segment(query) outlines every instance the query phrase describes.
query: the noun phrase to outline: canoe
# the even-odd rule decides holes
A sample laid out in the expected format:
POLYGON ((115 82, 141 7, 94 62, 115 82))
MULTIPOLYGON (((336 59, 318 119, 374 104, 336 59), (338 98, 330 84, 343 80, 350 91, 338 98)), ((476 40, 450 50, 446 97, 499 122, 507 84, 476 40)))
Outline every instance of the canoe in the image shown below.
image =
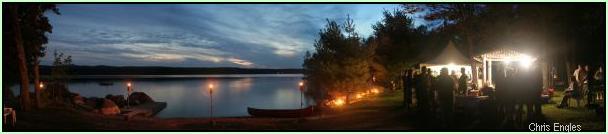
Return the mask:
POLYGON ((284 118, 288 118, 305 117, 313 115, 314 108, 311 106, 301 109, 260 109, 248 107, 248 112, 251 116, 260 117, 271 117, 284 118))

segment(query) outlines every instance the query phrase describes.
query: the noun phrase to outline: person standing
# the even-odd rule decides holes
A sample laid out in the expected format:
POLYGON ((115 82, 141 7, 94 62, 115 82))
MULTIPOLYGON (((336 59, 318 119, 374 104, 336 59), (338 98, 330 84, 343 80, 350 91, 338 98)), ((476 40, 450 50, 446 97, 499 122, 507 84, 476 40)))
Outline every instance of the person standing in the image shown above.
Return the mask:
POLYGON ((417 106, 418 108, 423 114, 428 112, 429 108, 429 103, 428 86, 429 80, 427 79, 427 75, 426 66, 423 66, 421 70, 420 71, 421 73, 415 78, 416 80, 416 89, 415 94, 416 92, 417 106))
POLYGON ((441 113, 441 118, 444 122, 445 124, 443 125, 451 126, 452 124, 452 114, 454 110, 454 97, 455 83, 452 77, 448 75, 448 69, 446 68, 442 68, 435 84, 437 88, 438 96, 438 102, 441 113))
POLYGON ((436 111, 437 106, 436 95, 436 88, 434 84, 435 80, 435 79, 432 74, 432 72, 430 68, 427 68, 425 75, 427 92, 429 103, 430 112, 435 113, 436 111))
POLYGON ((450 75, 454 81, 458 80, 458 78, 455 71, 453 70, 452 70, 450 75))
POLYGON ((604 99, 605 89, 605 75, 602 67, 600 66, 596 72, 595 71, 594 77, 596 85, 596 93, 600 100, 604 99))
MULTIPOLYGON (((577 67, 574 71, 573 76, 574 76, 577 83, 581 83, 582 81, 581 82, 582 78, 581 73, 583 72, 582 67, 580 64, 578 65, 577 66, 577 67)), ((580 85, 575 85, 577 86, 581 85, 579 84, 580 85)))
POLYGON ((593 77, 594 77, 591 73, 592 71, 589 65, 586 65, 584 70, 585 70, 584 80, 586 89, 587 105, 588 107, 594 104, 595 104, 595 81, 593 77))
POLYGON ((458 90, 457 94, 460 95, 464 95, 466 93, 468 86, 467 84, 469 79, 465 72, 465 68, 464 67, 460 69, 461 75, 459 79, 458 80, 458 90))
POLYGON ((600 66, 597 71, 596 71, 594 75, 594 79, 599 82, 603 82, 604 80, 604 75, 603 68, 600 66))
POLYGON ((540 67, 532 66, 526 69, 520 69, 517 79, 518 79, 519 88, 521 88, 520 92, 524 92, 524 94, 518 96, 522 96, 522 100, 520 103, 522 109, 520 110, 522 113, 525 106, 528 120, 532 120, 539 119, 536 117, 541 117, 542 113, 541 107, 542 101, 541 95, 543 90, 542 79, 542 73, 540 67))
POLYGON ((424 126, 428 126, 432 124, 430 124, 431 119, 430 108, 428 85, 428 81, 426 72, 426 68, 424 65, 420 70, 420 74, 416 75, 414 79, 415 84, 416 108, 417 114, 420 122, 418 122, 424 126))
POLYGON ((404 104, 405 108, 409 110, 411 104, 412 98, 412 86, 413 82, 412 80, 413 76, 413 72, 411 69, 407 69, 405 72, 405 75, 403 75, 402 80, 402 85, 404 92, 404 104))

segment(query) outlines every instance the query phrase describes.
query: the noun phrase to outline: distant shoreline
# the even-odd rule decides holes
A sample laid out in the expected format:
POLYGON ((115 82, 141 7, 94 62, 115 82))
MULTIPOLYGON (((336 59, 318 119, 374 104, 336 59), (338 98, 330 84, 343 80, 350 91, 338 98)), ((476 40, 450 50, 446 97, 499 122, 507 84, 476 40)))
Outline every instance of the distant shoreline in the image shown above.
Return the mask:
MULTIPOLYGON (((290 68, 282 69, 271 69, 249 68, 223 67, 172 67, 140 66, 84 66, 74 65, 70 66, 68 71, 70 75, 79 76, 102 75, 233 75, 256 74, 303 74, 303 69, 294 69, 290 68)), ((40 66, 40 71, 41 75, 50 75, 53 66, 44 66, 40 66)))
MULTIPOLYGON (((201 74, 203 75, 195 74, 188 74, 184 75, 72 75, 68 76, 68 78, 73 79, 88 79, 92 80, 99 79, 187 79, 208 78, 241 78, 264 77, 276 77, 274 78, 283 77, 303 77, 303 74, 201 74)), ((43 75, 41 78, 46 79, 50 77, 49 75, 43 75)))

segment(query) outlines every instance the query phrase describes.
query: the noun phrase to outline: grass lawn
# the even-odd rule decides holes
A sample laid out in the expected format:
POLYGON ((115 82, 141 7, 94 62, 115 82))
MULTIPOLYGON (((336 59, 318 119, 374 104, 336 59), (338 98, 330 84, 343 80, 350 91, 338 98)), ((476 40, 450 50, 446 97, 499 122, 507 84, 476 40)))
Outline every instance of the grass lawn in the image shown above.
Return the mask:
POLYGON ((605 118, 598 116, 594 110, 585 107, 586 101, 583 99, 580 106, 577 106, 575 99, 571 99, 569 103, 571 107, 565 108, 557 108, 556 106, 561 102, 563 95, 563 91, 556 91, 554 95, 551 99, 551 103, 543 105, 542 109, 544 114, 547 119, 547 122, 553 123, 568 124, 568 123, 579 124, 582 126, 582 130, 605 130, 605 118))

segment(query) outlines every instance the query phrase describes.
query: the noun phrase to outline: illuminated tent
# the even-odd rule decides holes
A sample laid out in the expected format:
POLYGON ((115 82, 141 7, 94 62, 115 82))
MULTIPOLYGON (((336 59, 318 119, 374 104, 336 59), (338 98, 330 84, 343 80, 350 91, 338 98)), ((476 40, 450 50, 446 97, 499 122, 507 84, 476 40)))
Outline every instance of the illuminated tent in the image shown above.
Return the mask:
MULTIPOLYGON (((519 51, 512 49, 504 48, 500 48, 474 57, 475 60, 481 64, 481 69, 478 68, 479 66, 475 67, 482 71, 481 73, 482 75, 480 79, 482 81, 478 81, 478 85, 482 85, 484 83, 488 84, 489 86, 493 87, 494 84, 492 71, 493 69, 492 67, 494 63, 492 62, 502 62, 507 63, 514 62, 518 62, 525 63, 520 65, 529 66, 538 58, 523 53, 523 51, 519 51)), ((544 67, 543 70, 547 70, 544 67)), ((545 67, 547 66, 542 66, 545 67)), ((545 73, 547 72, 542 72, 545 73)))
POLYGON ((431 69, 433 75, 438 75, 441 69, 442 68, 447 67, 450 73, 453 71, 459 76, 461 75, 460 72, 460 68, 465 68, 465 73, 470 76, 469 77, 470 79, 471 69, 470 60, 465 56, 457 49, 452 41, 449 41, 447 45, 434 59, 424 62, 419 65, 424 66, 426 66, 431 69))

